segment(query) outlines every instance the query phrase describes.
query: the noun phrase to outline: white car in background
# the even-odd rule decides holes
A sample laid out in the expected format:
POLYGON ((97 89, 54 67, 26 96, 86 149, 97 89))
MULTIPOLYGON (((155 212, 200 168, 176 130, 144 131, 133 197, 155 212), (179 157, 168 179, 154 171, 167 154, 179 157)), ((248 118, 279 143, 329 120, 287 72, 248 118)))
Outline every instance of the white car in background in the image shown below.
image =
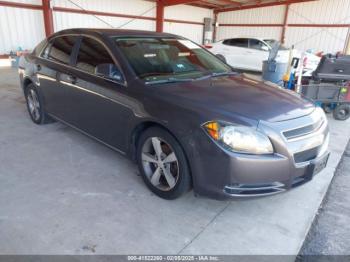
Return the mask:
MULTIPOLYGON (((271 48, 278 41, 273 39, 240 37, 238 38, 233 38, 222 40, 207 46, 208 50, 225 60, 227 64, 228 64, 234 68, 244 70, 257 71, 261 72, 263 61, 268 59, 271 48)), ((304 62, 304 71, 311 72, 315 70, 321 58, 310 53, 305 53, 304 62)), ((275 59, 278 62, 287 63, 289 60, 289 49, 281 45, 275 59)), ((302 53, 295 49, 293 51, 293 57, 300 58, 302 53)))

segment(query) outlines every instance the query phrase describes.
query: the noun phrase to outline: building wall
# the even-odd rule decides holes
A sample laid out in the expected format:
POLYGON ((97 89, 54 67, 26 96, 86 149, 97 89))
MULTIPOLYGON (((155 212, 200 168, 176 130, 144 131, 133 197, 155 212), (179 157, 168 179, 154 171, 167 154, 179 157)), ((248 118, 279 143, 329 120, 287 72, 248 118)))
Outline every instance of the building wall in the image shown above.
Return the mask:
MULTIPOLYGON (((350 0, 320 0, 322 1, 308 2, 301 4, 292 4, 290 7, 289 17, 287 22, 291 24, 350 24, 350 0)), ((317 27, 319 28, 311 27, 306 28, 298 27, 289 27, 286 32, 286 43, 289 45, 295 44, 299 48, 304 50, 312 48, 318 51, 331 52, 343 51, 346 44, 346 39, 349 28, 337 28, 317 27)))
MULTIPOLYGON (((105 16, 97 16, 102 20, 107 22, 107 24, 92 15, 68 13, 64 12, 54 12, 54 17, 55 31, 69 28, 80 27, 110 28, 112 27, 126 29, 155 30, 155 22, 150 20, 135 19, 105 16)), ((155 3, 141 0, 127 0, 129 1, 121 0, 74 0, 72 1, 86 10, 133 15, 140 16, 155 17, 155 3)), ((69 8, 80 9, 79 7, 74 5, 66 0, 53 0, 53 7, 65 7, 69 8)))
MULTIPOLYGON (((205 17, 213 18, 213 11, 209 9, 201 8, 185 5, 179 5, 175 6, 166 7, 164 13, 165 19, 170 19, 190 21, 194 22, 203 23, 205 17)), ((203 25, 188 24, 184 24, 171 22, 164 22, 164 32, 168 32, 186 37, 198 43, 202 43, 203 37, 203 29, 204 29, 203 25)))
MULTIPOLYGON (((109 28, 112 26, 116 28, 145 30, 154 31, 156 24, 155 20, 156 14, 156 2, 140 0, 71 0, 76 4, 87 10, 130 15, 151 17, 153 20, 122 18, 120 17, 102 16, 95 17, 92 15, 53 11, 54 29, 56 31, 68 28, 85 27, 109 28)), ((45 35, 42 12, 39 10, 33 10, 0 6, 0 54, 8 53, 12 50, 16 50, 19 46, 23 49, 32 49, 45 35)), ((203 23, 204 17, 213 17, 212 10, 184 5, 165 7, 165 19, 181 20, 199 23, 203 23)), ((202 43, 203 33, 203 24, 188 24, 172 22, 164 22, 164 31, 184 36, 198 43, 202 43)), ((67 0, 52 0, 52 7, 61 7, 81 9, 67 0)), ((6 1, 18 2, 41 5, 41 0, 8 0, 6 1)))
MULTIPOLYGON (((23 9, 7 7, 0 6, 0 54, 8 53, 12 50, 17 50, 18 48, 27 49, 31 49, 35 43, 37 43, 45 37, 43 16, 41 10, 35 10, 23 9)), ((16 2, 32 4, 41 4, 41 0, 9 0, 9 2, 16 2)))
MULTIPOLYGON (((305 24, 309 25, 316 24, 350 24, 350 0, 321 0, 317 1, 290 5, 287 24, 305 24)), ((334 28, 324 27, 293 27, 291 26, 286 29, 285 41, 287 46, 294 46, 299 49, 304 50, 312 49, 316 51, 332 52, 343 51, 346 44, 346 39, 349 28, 345 27, 334 28)), ((261 8, 220 13, 218 17, 218 22, 222 24, 283 24, 285 9, 285 5, 261 8)), ((270 37, 280 40, 282 32, 282 26, 270 27, 258 26, 220 26, 217 31, 217 39, 222 39, 237 36, 247 36, 270 37)))

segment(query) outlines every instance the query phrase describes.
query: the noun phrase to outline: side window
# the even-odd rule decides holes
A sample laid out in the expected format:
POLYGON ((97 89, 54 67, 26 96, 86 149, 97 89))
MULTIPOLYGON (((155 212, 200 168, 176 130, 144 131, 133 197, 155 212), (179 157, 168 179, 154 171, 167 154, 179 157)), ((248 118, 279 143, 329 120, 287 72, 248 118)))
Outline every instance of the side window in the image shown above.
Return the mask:
POLYGON ((249 39, 249 48, 259 50, 266 50, 267 48, 267 47, 264 43, 259 40, 255 39, 249 39))
POLYGON ((99 42, 93 39, 85 37, 81 43, 80 48, 77 59, 76 67, 82 70, 92 74, 96 74, 96 67, 100 65, 114 65, 114 62, 110 55, 104 46, 99 42))
POLYGON ((232 46, 244 48, 248 48, 248 39, 242 38, 234 38, 236 39, 231 39, 230 41, 230 45, 232 46))
POLYGON ((227 39, 223 41, 223 44, 226 45, 230 45, 230 43, 231 39, 227 39))
POLYGON ((51 60, 61 63, 65 64, 69 64, 70 62, 70 56, 73 48, 78 37, 76 36, 61 36, 63 37, 58 37, 54 39, 51 45, 51 49, 49 46, 44 50, 43 56, 51 60), (46 49, 50 49, 49 51, 46 49))

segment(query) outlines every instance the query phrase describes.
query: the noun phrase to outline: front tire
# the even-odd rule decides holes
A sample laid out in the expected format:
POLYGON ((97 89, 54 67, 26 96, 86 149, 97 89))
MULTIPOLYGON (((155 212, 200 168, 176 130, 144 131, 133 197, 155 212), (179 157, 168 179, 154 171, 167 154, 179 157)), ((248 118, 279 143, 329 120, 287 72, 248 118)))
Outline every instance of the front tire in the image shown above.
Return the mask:
POLYGON ((28 112, 31 118, 34 123, 39 125, 49 123, 54 121, 45 113, 43 106, 43 104, 38 92, 33 84, 29 84, 25 89, 25 96, 28 112))
POLYGON ((170 133, 163 129, 158 127, 151 127, 142 133, 137 146, 137 162, 142 178, 149 189, 158 196, 165 199, 175 199, 181 196, 191 188, 191 179, 189 167, 183 150, 178 142, 170 133))

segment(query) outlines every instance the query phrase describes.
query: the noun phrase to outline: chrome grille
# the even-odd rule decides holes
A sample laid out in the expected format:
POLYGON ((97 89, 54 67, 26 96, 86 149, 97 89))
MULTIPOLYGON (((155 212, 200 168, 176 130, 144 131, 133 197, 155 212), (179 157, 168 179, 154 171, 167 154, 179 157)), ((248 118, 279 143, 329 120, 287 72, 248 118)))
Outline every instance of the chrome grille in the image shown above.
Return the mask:
POLYGON ((282 132, 283 136, 288 140, 289 140, 307 135, 317 131, 318 130, 319 130, 324 123, 324 121, 323 119, 319 119, 318 121, 312 124, 305 126, 289 130, 282 132))

